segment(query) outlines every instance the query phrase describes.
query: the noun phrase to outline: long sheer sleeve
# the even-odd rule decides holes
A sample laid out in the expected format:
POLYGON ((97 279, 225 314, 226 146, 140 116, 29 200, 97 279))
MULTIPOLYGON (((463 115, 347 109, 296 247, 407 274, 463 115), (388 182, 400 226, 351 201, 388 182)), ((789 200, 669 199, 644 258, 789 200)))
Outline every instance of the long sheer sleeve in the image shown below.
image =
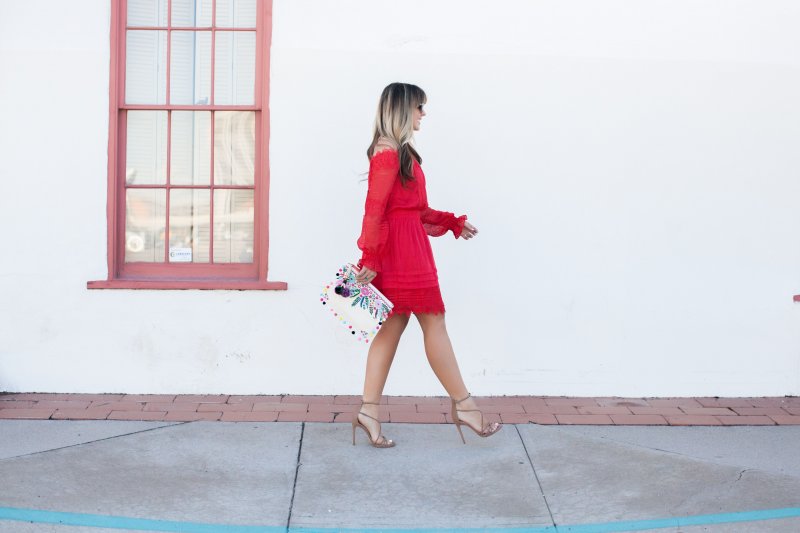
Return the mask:
POLYGON ((361 234, 357 242, 358 247, 362 251, 361 264, 366 267, 377 272, 382 270, 381 258, 388 238, 388 223, 385 216, 386 208, 389 196, 399 173, 399 159, 396 151, 390 150, 385 150, 373 156, 370 162, 368 178, 368 188, 361 234))
POLYGON ((468 219, 466 215, 456 217, 454 213, 434 210, 427 206, 422 212, 421 217, 425 230, 428 235, 436 237, 444 235, 448 230, 453 232, 455 238, 459 238, 464 226, 464 222, 468 219))

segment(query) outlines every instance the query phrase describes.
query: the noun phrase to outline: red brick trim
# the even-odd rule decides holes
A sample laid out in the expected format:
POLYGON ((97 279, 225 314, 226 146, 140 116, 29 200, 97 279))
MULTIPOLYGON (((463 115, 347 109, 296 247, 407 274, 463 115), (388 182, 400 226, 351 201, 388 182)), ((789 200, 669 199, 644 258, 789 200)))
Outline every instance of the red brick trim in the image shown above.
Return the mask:
MULTIPOLYGON (((0 419, 142 420, 185 421, 205 420, 263 422, 336 422, 349 423, 361 400, 359 395, 311 396, 305 395, 165 395, 42 393, 0 393, 0 419)), ((511 424, 576 425, 669 425, 673 426, 740 425, 800 425, 800 396, 727 398, 711 397, 681 398, 558 397, 528 396, 488 396, 474 398, 487 419, 511 424)), ((379 409, 379 419, 384 422, 452 424, 450 398, 443 397, 383 396, 379 409)))

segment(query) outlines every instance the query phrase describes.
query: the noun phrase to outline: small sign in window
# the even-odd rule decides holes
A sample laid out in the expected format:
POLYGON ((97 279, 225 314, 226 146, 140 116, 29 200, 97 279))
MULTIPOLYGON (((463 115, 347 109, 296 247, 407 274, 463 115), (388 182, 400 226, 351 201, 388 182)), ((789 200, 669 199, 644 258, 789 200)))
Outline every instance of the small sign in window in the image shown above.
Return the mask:
POLYGON ((169 254, 169 258, 170 262, 192 262, 192 248, 170 248, 169 254))

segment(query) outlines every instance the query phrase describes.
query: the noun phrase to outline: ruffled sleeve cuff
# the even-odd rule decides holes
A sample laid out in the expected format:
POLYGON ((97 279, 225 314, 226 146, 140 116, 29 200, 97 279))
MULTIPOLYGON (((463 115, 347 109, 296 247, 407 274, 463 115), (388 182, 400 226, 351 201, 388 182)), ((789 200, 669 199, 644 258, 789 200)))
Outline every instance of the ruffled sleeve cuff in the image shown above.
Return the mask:
POLYGON ((467 215, 462 215, 462 216, 455 218, 452 223, 450 228, 453 233, 455 238, 459 238, 461 234, 464 227, 465 222, 467 219, 467 215))
POLYGON ((369 253, 364 251, 362 254, 361 260, 359 261, 360 265, 364 266, 376 272, 380 272, 382 270, 380 257, 378 255, 369 253))

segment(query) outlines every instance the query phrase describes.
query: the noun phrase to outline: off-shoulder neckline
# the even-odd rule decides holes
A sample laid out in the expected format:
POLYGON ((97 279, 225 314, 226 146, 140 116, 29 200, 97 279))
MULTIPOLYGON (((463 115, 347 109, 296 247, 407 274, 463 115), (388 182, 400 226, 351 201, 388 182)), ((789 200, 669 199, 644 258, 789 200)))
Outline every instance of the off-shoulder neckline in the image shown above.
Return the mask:
POLYGON ((394 154, 395 156, 398 154, 397 150, 396 150, 392 148, 388 148, 383 150, 376 152, 375 151, 370 159, 371 161, 380 155, 388 152, 394 154))

